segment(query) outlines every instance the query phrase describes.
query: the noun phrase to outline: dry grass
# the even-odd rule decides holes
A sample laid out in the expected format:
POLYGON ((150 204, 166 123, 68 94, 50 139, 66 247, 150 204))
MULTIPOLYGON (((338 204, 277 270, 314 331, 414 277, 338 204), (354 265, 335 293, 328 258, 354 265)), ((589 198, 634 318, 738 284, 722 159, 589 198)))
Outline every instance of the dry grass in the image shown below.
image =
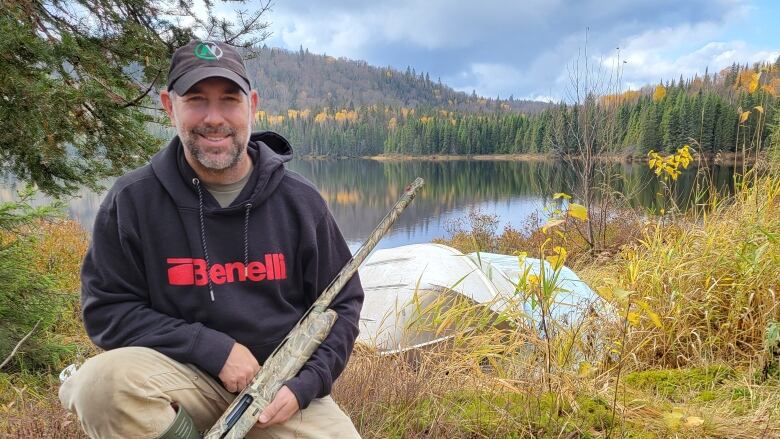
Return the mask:
POLYGON ((506 254, 513 254, 526 251, 530 257, 540 258, 539 250, 544 242, 549 240, 548 248, 563 246, 567 247, 569 263, 578 266, 590 263, 595 259, 603 261, 618 253, 623 246, 634 242, 641 237, 647 225, 638 211, 632 209, 624 208, 606 215, 592 214, 593 221, 597 223, 594 228, 598 231, 598 247, 594 255, 585 237, 587 233, 585 224, 568 216, 559 229, 560 234, 546 234, 542 232, 542 227, 546 222, 539 212, 533 213, 518 226, 507 226, 498 234, 497 227, 499 220, 495 215, 491 215, 472 209, 466 217, 451 221, 444 227, 449 237, 434 239, 434 242, 450 246, 466 253, 479 251, 506 254))
POLYGON ((19 374, 9 376, 0 374, 0 433, 0 437, 7 438, 46 438, 65 439, 86 438, 73 414, 68 413, 60 407, 57 395, 58 386, 54 377, 49 376, 39 377, 24 376, 19 374))

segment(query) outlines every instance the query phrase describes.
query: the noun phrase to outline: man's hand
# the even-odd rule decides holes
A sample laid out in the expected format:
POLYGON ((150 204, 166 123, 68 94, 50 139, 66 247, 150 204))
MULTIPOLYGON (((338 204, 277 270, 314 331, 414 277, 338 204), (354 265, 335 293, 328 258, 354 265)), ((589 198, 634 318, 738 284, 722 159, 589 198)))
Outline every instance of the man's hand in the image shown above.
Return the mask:
POLYGON ((258 362, 251 352, 244 346, 236 342, 233 346, 229 355, 218 377, 229 392, 234 393, 241 391, 248 385, 261 368, 258 362))
POLYGON ((300 409, 296 398, 287 386, 282 386, 277 393, 272 401, 264 410, 259 417, 257 425, 260 428, 266 428, 272 425, 283 423, 289 419, 300 409))

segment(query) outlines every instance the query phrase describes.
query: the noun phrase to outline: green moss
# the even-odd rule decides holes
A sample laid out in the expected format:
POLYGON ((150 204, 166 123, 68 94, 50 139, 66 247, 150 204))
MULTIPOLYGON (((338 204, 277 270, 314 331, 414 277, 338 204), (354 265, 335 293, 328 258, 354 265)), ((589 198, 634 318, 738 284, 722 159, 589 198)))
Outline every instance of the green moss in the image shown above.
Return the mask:
POLYGON ((635 372, 627 375, 623 381, 627 384, 641 389, 655 391, 660 395, 675 401, 680 401, 692 392, 700 392, 713 389, 728 379, 732 379, 736 376, 734 370, 728 367, 717 365, 701 368, 658 370, 635 372))
MULTIPOLYGON (((612 415, 610 405, 601 398, 581 395, 571 402, 556 394, 545 393, 540 395, 534 395, 511 392, 495 392, 475 390, 460 390, 438 397, 428 397, 411 406, 393 408, 389 417, 411 420, 411 429, 422 432, 430 432, 441 428, 459 433, 458 437, 491 437, 508 439, 523 437, 518 431, 537 436, 557 435, 562 431, 576 433, 578 437, 597 437, 612 426, 612 415)), ((388 430, 384 432, 387 437, 395 436, 389 425, 388 430)))
POLYGON ((716 400, 722 395, 718 392, 713 390, 704 390, 697 395, 694 399, 697 402, 708 402, 716 400))
POLYGON ((604 431, 608 429, 613 425, 612 420, 612 411, 609 405, 602 399, 598 397, 590 397, 580 396, 575 399, 578 406, 577 417, 583 424, 592 428, 598 431, 604 431))

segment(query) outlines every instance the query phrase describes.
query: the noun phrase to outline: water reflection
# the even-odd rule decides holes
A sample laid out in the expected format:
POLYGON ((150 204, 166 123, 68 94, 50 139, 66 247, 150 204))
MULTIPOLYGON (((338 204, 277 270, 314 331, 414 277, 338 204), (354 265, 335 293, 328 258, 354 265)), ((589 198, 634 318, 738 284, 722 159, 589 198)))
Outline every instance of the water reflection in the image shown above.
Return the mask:
MULTIPOLYGON (((418 176, 426 179, 425 187, 378 247, 384 248, 428 241, 445 235, 445 226, 450 220, 465 216, 471 207, 499 216, 501 227, 508 224, 519 225, 532 213, 541 209, 557 191, 570 193, 579 185, 576 171, 567 163, 547 161, 516 162, 508 161, 417 161, 383 162, 355 159, 342 160, 293 160, 288 167, 304 176, 317 186, 327 201, 348 242, 353 249, 358 247, 401 194, 404 186, 418 176)), ((630 164, 611 164, 593 177, 599 182, 604 183, 623 194, 631 205, 658 210, 662 186, 645 164, 630 164)), ((68 203, 68 214, 90 230, 103 195, 84 190, 68 203)), ((674 185, 676 200, 687 200, 693 187, 696 169, 688 169, 674 185)), ((727 189, 733 175, 733 166, 712 168, 712 180, 716 188, 727 189)), ((0 198, 7 200, 14 196, 12 185, 6 184, 0 190, 0 198)))
MULTIPOLYGON (((516 162, 508 161, 424 161, 380 162, 368 160, 339 160, 335 161, 294 161, 289 167, 310 179, 319 187, 351 245, 358 246, 397 199, 403 187, 418 176, 425 179, 426 185, 413 203, 398 221, 392 233, 380 243, 379 248, 424 242, 445 235, 445 226, 449 220, 466 215, 471 207, 496 215, 501 219, 499 229, 508 224, 519 225, 533 212, 541 210, 556 192, 572 193, 579 181, 576 171, 568 163, 545 161, 516 162)), ((645 164, 610 164, 594 176, 597 184, 608 183, 614 190, 624 194, 631 205, 658 210, 662 186, 645 164)), ((678 180, 674 186, 677 201, 688 200, 697 169, 689 169, 678 180)), ((732 169, 719 167, 712 170, 712 178, 717 188, 727 188, 732 176, 732 169)))

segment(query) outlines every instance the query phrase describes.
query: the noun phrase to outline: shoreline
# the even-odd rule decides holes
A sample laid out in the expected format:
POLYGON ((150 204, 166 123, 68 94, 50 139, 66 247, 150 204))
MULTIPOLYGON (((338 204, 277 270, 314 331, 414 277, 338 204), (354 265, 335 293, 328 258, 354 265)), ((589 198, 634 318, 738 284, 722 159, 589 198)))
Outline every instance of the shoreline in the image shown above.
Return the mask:
MULTIPOLYGON (((448 161, 508 161, 521 162, 544 161, 559 161, 564 159, 556 154, 491 154, 469 155, 435 155, 381 154, 370 156, 349 156, 309 155, 299 156, 300 159, 313 161, 322 160, 334 160, 357 159, 391 163, 396 162, 421 161, 441 162, 448 161)), ((726 165, 735 163, 742 164, 741 154, 731 152, 700 155, 694 156, 694 164, 700 161, 708 164, 726 165)), ((596 160, 614 163, 630 163, 647 161, 647 155, 629 155, 605 154, 596 160)), ((744 161, 751 164, 756 162, 756 156, 750 156, 744 161)), ((759 161, 765 159, 765 152, 759 156, 759 161)))

